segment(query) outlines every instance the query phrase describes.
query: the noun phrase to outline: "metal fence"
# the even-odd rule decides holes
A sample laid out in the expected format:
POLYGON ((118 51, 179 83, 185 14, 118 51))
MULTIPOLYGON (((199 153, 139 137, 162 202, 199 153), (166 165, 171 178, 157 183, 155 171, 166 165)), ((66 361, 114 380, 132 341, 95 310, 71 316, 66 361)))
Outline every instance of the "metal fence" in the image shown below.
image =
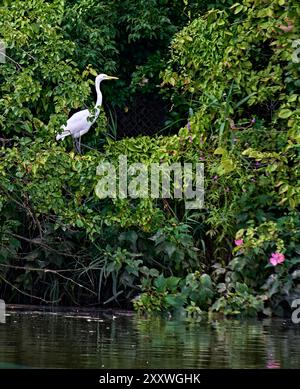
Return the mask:
POLYGON ((169 109, 169 105, 158 96, 146 95, 136 95, 131 102, 126 108, 115 108, 114 112, 117 128, 117 137, 118 139, 126 137, 135 137, 139 135, 146 135, 150 136, 160 132, 165 125, 169 109))

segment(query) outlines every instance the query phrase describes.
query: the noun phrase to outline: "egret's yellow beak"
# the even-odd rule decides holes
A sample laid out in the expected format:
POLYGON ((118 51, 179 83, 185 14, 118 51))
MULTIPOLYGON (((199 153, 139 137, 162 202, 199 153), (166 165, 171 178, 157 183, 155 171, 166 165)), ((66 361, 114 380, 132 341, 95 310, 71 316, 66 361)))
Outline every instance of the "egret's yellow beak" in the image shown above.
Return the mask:
POLYGON ((108 80, 115 79, 120 79, 118 77, 112 76, 106 76, 107 81, 108 80))

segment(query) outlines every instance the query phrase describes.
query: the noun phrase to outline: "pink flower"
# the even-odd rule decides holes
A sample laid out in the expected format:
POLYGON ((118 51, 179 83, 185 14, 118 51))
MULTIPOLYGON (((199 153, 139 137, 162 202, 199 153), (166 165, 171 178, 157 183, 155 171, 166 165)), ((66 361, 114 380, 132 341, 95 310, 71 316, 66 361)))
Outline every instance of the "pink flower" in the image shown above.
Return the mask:
POLYGON ((239 240, 235 240, 235 244, 236 246, 240 246, 243 245, 244 242, 243 239, 237 239, 239 240))
POLYGON ((284 262, 285 261, 285 257, 284 254, 277 252, 273 253, 272 253, 270 258, 269 259, 270 263, 274 266, 275 266, 279 264, 284 262))

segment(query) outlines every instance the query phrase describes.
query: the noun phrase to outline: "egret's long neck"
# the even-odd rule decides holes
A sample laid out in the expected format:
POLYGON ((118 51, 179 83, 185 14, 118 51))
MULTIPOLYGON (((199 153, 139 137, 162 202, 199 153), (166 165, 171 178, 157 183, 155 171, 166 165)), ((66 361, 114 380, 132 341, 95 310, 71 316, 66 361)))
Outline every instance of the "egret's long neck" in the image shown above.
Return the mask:
POLYGON ((100 111, 100 107, 102 104, 102 94, 100 88, 100 83, 101 81, 96 80, 95 85, 97 95, 96 106, 95 104, 96 115, 98 116, 100 111))

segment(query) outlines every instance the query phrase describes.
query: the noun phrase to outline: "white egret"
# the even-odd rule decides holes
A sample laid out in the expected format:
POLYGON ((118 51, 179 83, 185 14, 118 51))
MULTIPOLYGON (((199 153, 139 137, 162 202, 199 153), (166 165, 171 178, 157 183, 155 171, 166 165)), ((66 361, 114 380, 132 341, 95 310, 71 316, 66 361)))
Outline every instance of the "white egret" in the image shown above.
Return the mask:
POLYGON ((87 133, 92 125, 94 124, 98 117, 100 112, 100 108, 102 104, 102 94, 100 88, 100 84, 102 80, 118 79, 117 77, 109 76, 105 74, 98 74, 95 80, 95 86, 97 95, 97 99, 95 107, 93 112, 87 109, 79 111, 74 114, 67 120, 67 124, 62 126, 61 128, 63 131, 56 136, 56 140, 64 139, 67 136, 71 135, 75 141, 76 148, 79 153, 80 151, 80 144, 81 136, 87 133))

